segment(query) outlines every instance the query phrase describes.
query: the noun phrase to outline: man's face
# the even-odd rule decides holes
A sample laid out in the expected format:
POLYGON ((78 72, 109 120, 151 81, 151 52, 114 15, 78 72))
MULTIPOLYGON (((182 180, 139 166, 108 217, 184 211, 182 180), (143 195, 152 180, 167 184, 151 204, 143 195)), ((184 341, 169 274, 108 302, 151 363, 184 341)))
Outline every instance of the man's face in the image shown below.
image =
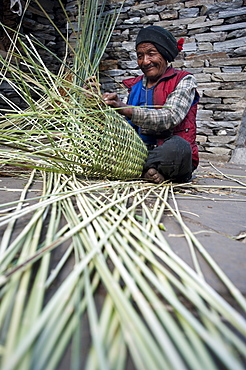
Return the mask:
POLYGON ((153 82, 157 82, 158 80, 166 70, 167 68, 167 62, 163 57, 158 51, 154 45, 150 43, 142 43, 137 46, 137 59, 139 68, 140 68, 147 78, 149 80, 153 82))

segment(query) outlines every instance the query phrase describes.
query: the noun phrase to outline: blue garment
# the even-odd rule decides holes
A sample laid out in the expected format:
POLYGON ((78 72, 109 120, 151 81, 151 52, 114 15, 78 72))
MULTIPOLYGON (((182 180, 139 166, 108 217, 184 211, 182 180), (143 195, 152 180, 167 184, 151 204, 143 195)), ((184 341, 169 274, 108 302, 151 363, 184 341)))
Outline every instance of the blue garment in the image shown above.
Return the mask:
MULTIPOLYGON (((142 80, 139 81, 139 82, 135 84, 132 88, 132 92, 129 97, 128 104, 134 106, 146 106, 146 108, 153 109, 153 99, 154 85, 151 89, 146 89, 143 85, 142 80)), ((141 128, 135 125, 128 119, 128 121, 131 125, 136 131, 145 144, 152 145, 156 145, 157 143, 156 138, 152 135, 147 135, 141 134, 141 128)))

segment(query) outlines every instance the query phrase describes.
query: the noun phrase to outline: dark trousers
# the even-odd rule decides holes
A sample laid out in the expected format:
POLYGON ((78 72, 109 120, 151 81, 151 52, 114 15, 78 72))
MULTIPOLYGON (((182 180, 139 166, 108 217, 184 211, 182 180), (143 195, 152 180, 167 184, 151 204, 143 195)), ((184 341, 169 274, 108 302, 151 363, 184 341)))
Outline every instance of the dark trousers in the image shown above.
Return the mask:
POLYGON ((190 144, 184 139, 176 135, 174 135, 166 140, 163 144, 149 151, 149 155, 144 166, 144 172, 151 168, 155 168, 157 171, 163 175, 165 180, 169 179, 178 182, 186 182, 190 180, 192 175, 192 153, 190 144))

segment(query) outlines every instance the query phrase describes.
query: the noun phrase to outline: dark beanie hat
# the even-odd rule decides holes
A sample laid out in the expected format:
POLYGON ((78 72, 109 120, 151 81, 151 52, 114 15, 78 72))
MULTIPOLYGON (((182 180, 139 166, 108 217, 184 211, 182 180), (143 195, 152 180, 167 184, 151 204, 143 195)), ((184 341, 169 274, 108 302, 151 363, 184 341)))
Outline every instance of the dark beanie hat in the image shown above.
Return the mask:
POLYGON ((182 51, 183 39, 181 39, 177 42, 173 35, 167 30, 161 27, 157 26, 150 26, 141 29, 138 34, 136 40, 136 48, 140 43, 147 42, 152 43, 156 48, 161 55, 169 62, 173 61, 178 54, 181 49, 182 51))

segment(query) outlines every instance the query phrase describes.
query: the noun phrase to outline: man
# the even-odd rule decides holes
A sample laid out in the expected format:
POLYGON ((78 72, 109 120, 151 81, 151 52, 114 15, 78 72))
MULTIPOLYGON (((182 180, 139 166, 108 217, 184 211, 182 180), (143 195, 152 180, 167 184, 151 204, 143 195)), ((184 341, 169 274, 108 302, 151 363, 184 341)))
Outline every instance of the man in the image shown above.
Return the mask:
POLYGON ((198 164, 198 149, 195 141, 196 135, 196 115, 199 96, 196 90, 197 85, 194 76, 187 72, 174 69, 167 64, 172 62, 182 48, 183 38, 178 43, 170 32, 158 26, 150 26, 140 30, 136 40, 136 49, 138 65, 144 75, 122 81, 129 90, 128 104, 123 103, 116 93, 106 93, 102 95, 106 104, 118 109, 117 111, 129 120, 149 149, 149 154, 143 170, 143 177, 155 183, 160 183, 168 179, 179 182, 186 182, 191 179, 192 173, 198 164))

